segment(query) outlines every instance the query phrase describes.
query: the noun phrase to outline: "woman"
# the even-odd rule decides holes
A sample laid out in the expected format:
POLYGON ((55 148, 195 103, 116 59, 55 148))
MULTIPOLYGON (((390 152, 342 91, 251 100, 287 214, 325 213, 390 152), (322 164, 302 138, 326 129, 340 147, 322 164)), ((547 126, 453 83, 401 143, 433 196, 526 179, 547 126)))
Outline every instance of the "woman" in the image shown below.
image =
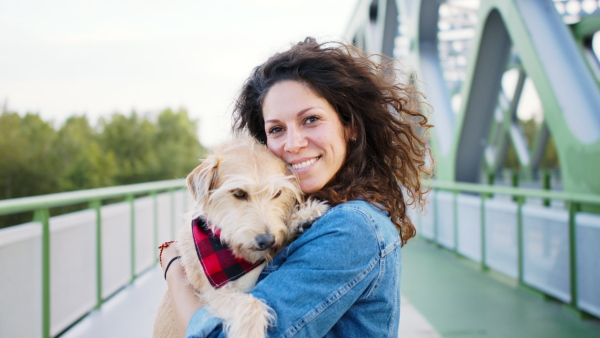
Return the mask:
MULTIPOLYGON (((415 229, 406 212, 409 203, 423 204, 425 192, 419 180, 422 176, 431 174, 425 160, 428 150, 423 134, 429 127, 426 116, 410 107, 419 107, 418 96, 410 87, 398 84, 392 60, 377 63, 364 56, 355 48, 341 44, 319 44, 311 37, 276 55, 255 69, 244 85, 234 113, 234 129, 247 130, 279 157, 291 165, 305 194, 328 201, 332 208, 283 251, 265 268, 252 294, 266 303, 276 311, 277 321, 267 332, 270 337, 290 336, 305 337, 398 337, 400 298, 401 246, 415 235, 415 229)), ((188 337, 222 336, 220 321, 199 306, 191 290, 185 285, 182 267, 175 261, 168 271, 167 282, 182 327, 187 327, 188 337)), ((173 249, 167 248, 163 254, 164 261, 176 255, 173 249)))

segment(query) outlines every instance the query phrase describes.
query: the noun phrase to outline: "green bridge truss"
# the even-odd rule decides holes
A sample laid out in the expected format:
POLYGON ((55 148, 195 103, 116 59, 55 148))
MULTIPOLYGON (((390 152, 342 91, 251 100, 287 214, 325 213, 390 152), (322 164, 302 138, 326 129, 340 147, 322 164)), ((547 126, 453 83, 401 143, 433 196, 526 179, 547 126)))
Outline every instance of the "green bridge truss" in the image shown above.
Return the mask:
POLYGON ((414 74, 417 84, 433 109, 431 117, 434 126, 430 141, 436 163, 436 177, 438 181, 500 184, 511 156, 515 163, 507 184, 518 184, 549 188, 551 175, 554 189, 572 193, 600 194, 600 70, 597 53, 600 46, 600 12, 597 1, 503 0, 440 1, 436 0, 364 0, 359 2, 346 33, 346 38, 371 53, 385 54, 399 59, 406 72, 414 74), (534 120, 534 132, 527 138, 524 132, 526 115, 534 120), (548 164, 543 158, 553 146, 557 155, 556 163, 548 164))

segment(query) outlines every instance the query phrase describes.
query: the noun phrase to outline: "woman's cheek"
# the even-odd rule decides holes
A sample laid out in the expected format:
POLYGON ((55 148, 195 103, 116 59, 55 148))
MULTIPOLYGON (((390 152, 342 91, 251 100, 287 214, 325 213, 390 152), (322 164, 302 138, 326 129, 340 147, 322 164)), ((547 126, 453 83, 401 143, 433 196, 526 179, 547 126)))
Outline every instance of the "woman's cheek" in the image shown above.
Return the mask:
POLYGON ((268 139, 267 140, 267 148, 273 153, 277 156, 281 158, 282 156, 281 147, 276 140, 268 139))

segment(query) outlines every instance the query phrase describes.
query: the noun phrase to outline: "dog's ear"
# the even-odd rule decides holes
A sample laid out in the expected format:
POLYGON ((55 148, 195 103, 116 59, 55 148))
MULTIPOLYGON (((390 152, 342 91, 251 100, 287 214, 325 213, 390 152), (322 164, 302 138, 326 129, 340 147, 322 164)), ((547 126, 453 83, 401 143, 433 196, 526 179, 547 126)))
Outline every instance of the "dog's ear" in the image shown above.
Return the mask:
POLYGON ((215 156, 209 156, 187 176, 187 186, 193 197, 196 201, 202 203, 208 196, 210 191, 213 189, 217 179, 217 171, 220 160, 215 156))

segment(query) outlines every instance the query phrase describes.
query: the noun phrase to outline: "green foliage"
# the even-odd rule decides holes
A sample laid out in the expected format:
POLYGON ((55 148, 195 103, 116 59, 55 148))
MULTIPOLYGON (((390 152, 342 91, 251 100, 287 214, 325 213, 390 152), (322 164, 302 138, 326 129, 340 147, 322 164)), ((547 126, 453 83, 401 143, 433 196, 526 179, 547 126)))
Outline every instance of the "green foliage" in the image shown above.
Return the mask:
MULTIPOLYGON (((167 108, 153 121, 134 112, 128 116, 113 114, 110 118, 101 119, 98 128, 93 128, 86 116, 76 116, 69 118, 58 131, 49 123, 44 121, 36 114, 21 116, 15 112, 3 111, 0 118, 0 199, 7 199, 66 191, 88 189, 114 185, 121 185, 185 177, 199 162, 206 152, 196 136, 197 123, 189 118, 187 111, 183 109, 176 111, 167 108)), ((8 224, 18 224, 13 216, 9 223, 6 217, 0 220, 0 228, 8 224)), ((19 222, 31 220, 31 215, 19 215, 19 222)))
POLYGON ((198 163, 198 159, 202 157, 206 151, 199 142, 196 135, 197 126, 196 122, 190 120, 186 110, 180 110, 176 112, 169 109, 162 112, 154 123, 133 113, 128 117, 116 114, 112 116, 111 120, 101 120, 100 143, 104 152, 114 154, 116 165, 119 169, 115 176, 115 182, 119 185, 185 177, 198 163))
POLYGON ((544 153, 541 164, 541 168, 548 169, 560 169, 560 163, 558 159, 558 155, 555 143, 553 139, 552 135, 550 135, 544 153))
POLYGON ((154 135, 155 127, 151 122, 146 119, 140 118, 134 111, 129 117, 118 114, 114 114, 109 121, 103 119, 100 123, 102 130, 100 137, 103 152, 114 154, 118 170, 115 177, 116 184, 130 184, 150 181, 159 179, 153 173, 158 165, 157 155, 154 147, 154 135))
POLYGON ((536 122, 534 118, 533 117, 528 120, 519 120, 519 124, 524 137, 525 137, 528 147, 531 148, 534 142, 534 140, 536 136, 540 129, 540 125, 536 122))
POLYGON ((114 185, 117 170, 114 152, 102 152, 99 142, 99 137, 90 125, 86 116, 72 117, 68 119, 58 133, 58 137, 55 147, 58 153, 57 160, 61 162, 61 167, 63 172, 61 176, 61 187, 66 191, 88 189, 106 186, 114 185))
POLYGON ((510 140, 507 148, 506 157, 504 163, 504 168, 519 171, 520 167, 520 166, 517 154, 512 142, 511 143, 510 140))
POLYGON ((0 118, 0 159, 0 198, 4 199, 51 193, 60 190, 60 166, 55 160, 57 152, 53 146, 57 137, 57 133, 49 123, 42 121, 38 115, 28 114, 22 117, 15 113, 4 111, 0 118))
MULTIPOLYGON (((559 161, 557 151, 551 133, 544 148, 544 152, 539 169, 559 169, 559 161)), ((530 150, 534 143, 534 141, 540 131, 541 125, 533 118, 524 121, 519 119, 519 124, 530 150)), ((509 143, 504 164, 504 168, 518 171, 520 168, 520 164, 512 142, 509 143)))
POLYGON ((159 165, 155 174, 158 177, 162 177, 183 178, 193 168, 199 164, 199 159, 205 156, 206 150, 197 140, 196 132, 197 128, 196 123, 191 123, 186 111, 182 110, 175 112, 169 109, 161 113, 156 124, 155 139, 154 143, 157 151, 159 165))

